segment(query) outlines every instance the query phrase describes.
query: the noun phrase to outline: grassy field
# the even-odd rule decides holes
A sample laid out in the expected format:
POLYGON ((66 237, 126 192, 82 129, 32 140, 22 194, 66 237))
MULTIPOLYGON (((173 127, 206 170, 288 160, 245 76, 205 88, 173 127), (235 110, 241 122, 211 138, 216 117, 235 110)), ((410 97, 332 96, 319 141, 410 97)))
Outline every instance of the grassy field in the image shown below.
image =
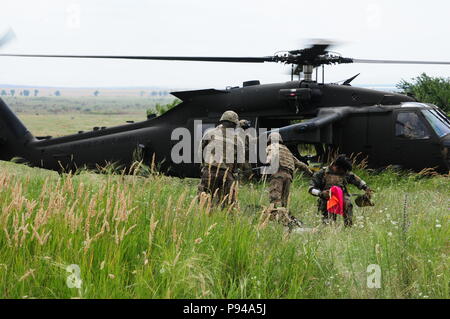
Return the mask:
POLYGON ((308 225, 318 227, 318 232, 288 235, 282 226, 274 222, 263 224, 259 214, 268 201, 268 193, 263 183, 241 185, 239 191, 240 209, 234 211, 218 210, 198 203, 195 197, 198 180, 173 178, 157 175, 148 177, 92 174, 85 172, 75 176, 61 175, 48 171, 2 162, 0 166, 0 246, 0 297, 5 298, 301 298, 449 298, 448 254, 449 250, 449 177, 424 178, 417 175, 399 175, 393 172, 371 175, 364 171, 356 171, 375 189, 375 207, 355 208, 355 226, 345 230, 341 223, 323 227, 315 210, 315 200, 307 194, 307 179, 296 176, 289 204, 293 213, 308 225), (381 267, 381 288, 367 288, 367 267, 373 263, 381 267), (81 281, 67 285, 67 278, 77 278, 78 268, 81 281))
POLYGON ((120 114, 141 113, 145 114, 145 111, 154 107, 158 103, 162 104, 168 103, 174 100, 174 96, 152 98, 150 97, 105 97, 101 96, 95 97, 82 96, 78 97, 19 97, 21 96, 13 97, 3 96, 2 98, 11 108, 15 113, 46 114, 57 114, 70 112, 74 113, 97 114, 120 114))
POLYGON ((30 97, 2 97, 30 131, 36 136, 60 136, 77 133, 79 131, 86 131, 91 130, 95 127, 122 125, 129 121, 142 121, 146 119, 146 113, 147 109, 155 109, 156 103, 163 104, 172 102, 175 98, 167 97, 156 98, 142 97, 30 97))
MULTIPOLYGON (((198 180, 171 178, 155 174, 148 177, 92 174, 85 172, 72 176, 0 161, 0 298, 316 298, 449 298, 449 234, 450 184, 449 177, 439 176, 428 178, 412 174, 403 175, 390 171, 374 176, 363 170, 356 170, 375 191, 375 207, 355 208, 355 226, 345 230, 341 223, 325 227, 316 212, 315 199, 307 193, 308 180, 297 175, 293 184, 290 202, 292 212, 309 226, 318 228, 316 233, 288 234, 282 226, 274 222, 262 223, 261 212, 268 203, 268 190, 263 183, 239 185, 240 209, 231 212, 211 208, 198 202, 195 198, 198 180), (368 288, 368 265, 378 265, 381 270, 381 288, 368 288)), ((67 104, 70 113, 36 112, 32 107, 17 114, 35 135, 62 135, 99 126, 109 126, 146 117, 143 109, 121 114, 114 108, 95 114, 72 110, 78 99, 67 104)))
POLYGON ((60 136, 77 133, 79 131, 88 131, 93 129, 93 127, 100 127, 105 126, 107 127, 126 124, 126 121, 142 121, 146 119, 146 115, 143 111, 142 113, 120 114, 115 114, 111 115, 105 114, 94 114, 72 113, 50 114, 40 114, 40 115, 25 113, 21 113, 17 114, 20 119, 31 132, 36 136, 60 136))

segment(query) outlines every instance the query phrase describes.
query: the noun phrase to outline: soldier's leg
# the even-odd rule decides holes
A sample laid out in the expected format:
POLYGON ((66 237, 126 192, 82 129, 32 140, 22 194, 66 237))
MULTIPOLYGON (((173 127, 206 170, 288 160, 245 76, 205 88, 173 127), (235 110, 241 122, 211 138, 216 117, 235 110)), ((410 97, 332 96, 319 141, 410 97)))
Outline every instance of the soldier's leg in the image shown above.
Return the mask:
POLYGON ((203 192, 208 193, 209 191, 208 185, 209 183, 209 174, 207 168, 202 168, 200 178, 200 182, 198 186, 198 195, 201 196, 199 195, 203 192))
POLYGON ((288 226, 290 231, 295 228, 298 227, 302 227, 303 225, 303 223, 290 213, 288 215, 289 219, 288 226))
POLYGON ((300 227, 302 227, 302 222, 292 215, 288 209, 287 210, 290 191, 290 189, 292 182, 292 175, 285 172, 285 176, 283 186, 283 190, 282 201, 283 205, 286 209, 286 215, 285 219, 286 221, 285 226, 289 227, 289 231, 291 231, 295 228, 300 227))
POLYGON ((237 192, 236 188, 237 186, 237 182, 234 177, 233 174, 228 174, 224 177, 223 192, 223 196, 224 204, 227 205, 233 205, 236 203, 237 199, 237 192))
POLYGON ((269 193, 270 203, 274 204, 276 206, 283 206, 282 201, 283 182, 283 178, 277 173, 271 176, 269 183, 269 193))
POLYGON ((216 192, 216 202, 221 204, 223 209, 227 205, 235 203, 237 199, 236 190, 235 188, 237 187, 235 178, 233 174, 228 170, 220 170, 217 175, 215 184, 216 192))
POLYGON ((344 225, 348 227, 351 227, 353 223, 352 221, 353 217, 353 206, 351 200, 349 196, 345 196, 344 199, 345 202, 344 207, 344 225))
POLYGON ((284 177, 283 180, 282 199, 282 203, 283 207, 288 207, 288 202, 290 190, 291 183, 291 179, 288 177, 284 177))
POLYGON ((322 219, 323 223, 327 224, 329 222, 328 217, 329 219, 329 215, 327 211, 326 205, 326 201, 320 198, 318 198, 317 203, 318 208, 318 212, 322 215, 322 219))
POLYGON ((212 202, 215 206, 216 205, 221 202, 221 199, 223 195, 222 184, 223 179, 223 175, 222 170, 215 168, 211 168, 209 186, 210 191, 212 198, 212 202))
POLYGON ((270 210, 271 217, 270 220, 275 220, 277 221, 284 226, 289 228, 290 229, 294 227, 293 225, 293 221, 288 211, 285 207, 278 207, 278 208, 270 210))
POLYGON ((217 175, 216 182, 215 186, 217 191, 217 201, 218 203, 222 203, 222 206, 226 205, 228 198, 229 197, 225 197, 229 194, 229 186, 227 182, 227 171, 223 170, 219 170, 218 174, 217 175))

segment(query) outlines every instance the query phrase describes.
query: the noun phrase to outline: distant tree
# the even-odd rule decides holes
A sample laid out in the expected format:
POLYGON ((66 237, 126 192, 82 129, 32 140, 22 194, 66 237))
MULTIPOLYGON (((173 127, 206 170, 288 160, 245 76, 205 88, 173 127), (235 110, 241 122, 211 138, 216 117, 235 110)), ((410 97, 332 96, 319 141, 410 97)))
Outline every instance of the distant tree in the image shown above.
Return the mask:
POLYGON ((424 73, 421 74, 421 75, 415 78, 410 82, 403 80, 395 86, 403 91, 403 93, 413 95, 418 101, 422 102, 431 103, 436 105, 448 113, 450 112, 450 77, 446 78, 442 77, 431 77, 424 73))
POLYGON ((95 95, 93 96, 97 96, 96 97, 101 93, 97 90, 93 93, 95 95))
POLYGON ((10 95, 13 96, 15 95, 15 90, 13 89, 10 90, 10 95))
POLYGON ((23 93, 24 96, 29 96, 30 95, 30 91, 28 90, 24 90, 23 93))
POLYGON ((6 90, 2 90, 1 92, 1 96, 6 96, 7 94, 6 90))
POLYGON ((152 113, 156 110, 157 117, 165 113, 176 106, 181 103, 181 100, 177 99, 175 99, 170 103, 165 104, 161 104, 157 103, 155 106, 155 110, 151 109, 148 109, 147 111, 147 115, 152 113))
POLYGON ((54 95, 57 96, 61 96, 61 92, 58 90, 56 91, 55 91, 54 95))
POLYGON ((39 90, 35 89, 34 92, 34 96, 38 96, 39 92, 39 90))

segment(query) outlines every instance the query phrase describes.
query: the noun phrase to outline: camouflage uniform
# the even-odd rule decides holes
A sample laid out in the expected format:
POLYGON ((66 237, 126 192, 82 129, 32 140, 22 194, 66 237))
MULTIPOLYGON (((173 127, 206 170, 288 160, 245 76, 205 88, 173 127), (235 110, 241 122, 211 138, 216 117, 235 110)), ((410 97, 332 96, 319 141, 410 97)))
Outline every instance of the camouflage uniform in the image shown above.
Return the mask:
POLYGON ((251 180, 253 176, 252 166, 250 162, 250 139, 251 137, 245 134, 245 130, 249 128, 250 126, 250 122, 246 120, 240 120, 239 123, 241 130, 239 130, 239 132, 240 140, 243 141, 243 147, 242 151, 244 156, 244 162, 239 164, 240 174, 241 180, 251 180))
MULTIPOLYGON (((344 175, 335 174, 330 168, 326 167, 319 170, 321 171, 316 172, 310 182, 309 192, 315 196, 319 196, 320 192, 328 190, 333 186, 337 186, 341 187, 344 193, 344 222, 345 226, 352 226, 353 207, 347 187, 348 184, 352 184, 361 189, 366 190, 368 187, 364 181, 352 172, 349 172, 344 175)), ((318 200, 318 209, 323 215, 323 221, 327 222, 331 216, 332 220, 336 220, 337 214, 329 214, 327 211, 327 200, 319 197, 318 200)))
POLYGON ((277 221, 283 225, 283 226, 288 227, 289 231, 297 227, 303 227, 303 223, 299 220, 289 212, 287 208, 283 207, 275 207, 272 203, 268 208, 263 211, 263 214, 266 215, 266 218, 271 221, 277 221))
POLYGON ((206 132, 203 137, 201 145, 203 153, 205 157, 202 163, 200 183, 198 187, 199 196, 203 192, 212 195, 214 204, 221 203, 223 207, 226 204, 235 204, 237 200, 236 195, 236 178, 235 173, 237 166, 237 155, 238 137, 233 128, 226 128, 221 124, 214 129, 206 132))
POLYGON ((298 168, 309 176, 313 175, 312 171, 309 169, 307 165, 298 160, 285 145, 281 144, 283 142, 279 133, 274 132, 269 135, 269 140, 271 143, 266 147, 267 159, 267 163, 271 164, 271 169, 277 169, 274 173, 270 175, 269 184, 269 189, 270 205, 263 213, 267 215, 270 220, 276 220, 284 226, 288 227, 290 232, 295 228, 302 228, 302 223, 290 213, 287 207, 290 188, 292 181, 295 168, 298 168), (276 163, 278 160, 278 167, 273 167, 276 163))
POLYGON ((237 200, 235 188, 236 184, 236 179, 234 173, 229 169, 225 169, 214 166, 203 166, 201 170, 201 179, 200 183, 198 187, 198 191, 199 195, 203 192, 212 195, 214 204, 222 203, 222 207, 228 204, 235 204, 237 200))
POLYGON ((272 143, 267 146, 266 152, 269 163, 277 156, 279 160, 279 167, 277 171, 270 176, 269 184, 270 182, 269 190, 270 202, 277 206, 287 207, 290 188, 293 177, 294 169, 297 168, 304 172, 307 176, 311 177, 313 174, 306 164, 303 163, 293 156, 290 150, 285 145, 277 143, 272 143))

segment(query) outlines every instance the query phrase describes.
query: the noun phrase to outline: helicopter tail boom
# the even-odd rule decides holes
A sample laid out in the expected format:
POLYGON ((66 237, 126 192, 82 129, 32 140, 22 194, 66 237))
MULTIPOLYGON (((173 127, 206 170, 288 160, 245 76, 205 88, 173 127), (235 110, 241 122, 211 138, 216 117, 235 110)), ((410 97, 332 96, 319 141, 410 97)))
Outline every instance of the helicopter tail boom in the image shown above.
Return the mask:
POLYGON ((25 126, 10 109, 4 101, 0 97, 0 160, 9 160, 14 157, 24 154, 27 143, 34 139, 33 135, 29 132, 25 126))

